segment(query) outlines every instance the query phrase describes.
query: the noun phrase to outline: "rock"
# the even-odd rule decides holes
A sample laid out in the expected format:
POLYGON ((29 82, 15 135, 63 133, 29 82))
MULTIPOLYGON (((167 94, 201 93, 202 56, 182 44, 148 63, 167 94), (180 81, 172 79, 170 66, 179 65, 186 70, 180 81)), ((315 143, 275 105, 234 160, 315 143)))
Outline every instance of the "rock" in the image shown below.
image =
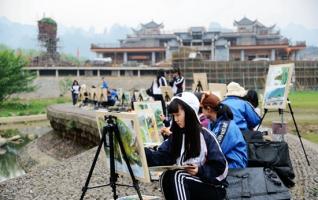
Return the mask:
POLYGON ((27 137, 29 140, 33 140, 37 138, 37 135, 31 133, 27 135, 27 137))
POLYGON ((4 145, 8 142, 6 138, 2 138, 0 135, 0 147, 4 146, 4 145))
POLYGON ((22 137, 20 135, 16 135, 10 138, 8 138, 8 141, 15 141, 20 139, 22 137))
POLYGON ((0 148, 0 155, 4 155, 6 153, 6 149, 0 148))

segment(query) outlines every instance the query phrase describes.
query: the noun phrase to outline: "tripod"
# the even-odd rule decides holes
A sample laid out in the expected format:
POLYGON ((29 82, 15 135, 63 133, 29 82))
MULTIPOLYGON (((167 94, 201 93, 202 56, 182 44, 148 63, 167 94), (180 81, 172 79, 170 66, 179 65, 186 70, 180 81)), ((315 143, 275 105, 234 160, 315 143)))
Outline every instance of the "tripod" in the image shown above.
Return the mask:
POLYGON ((165 93, 164 100, 165 102, 169 102, 171 99, 167 91, 165 93))
MULTIPOLYGON (((289 109, 289 113, 291 114, 295 128, 296 128, 297 135, 300 141, 302 149, 304 153, 308 166, 310 166, 310 163, 305 150, 299 131, 294 115, 294 113, 292 109, 291 104, 288 98, 287 99, 289 109)), ((264 113, 261 119, 259 126, 257 127, 257 131, 258 130, 263 121, 264 118, 267 112, 269 112, 268 109, 264 109, 264 113)), ((282 115, 285 111, 282 109, 278 109, 279 114, 282 115)), ((282 120, 283 122, 283 117, 282 120)))
POLYGON ((124 94, 123 92, 121 99, 121 105, 124 106, 126 99, 125 95, 124 94))
POLYGON ((143 101, 143 95, 142 97, 141 93, 139 93, 138 98, 137 102, 138 101, 143 101))
POLYGON ((139 187, 138 181, 136 180, 128 159, 127 155, 125 151, 121 137, 116 122, 116 117, 110 115, 108 116, 105 115, 105 120, 107 124, 103 129, 102 137, 101 139, 98 147, 91 167, 84 187, 82 189, 82 194, 80 199, 83 200, 84 197, 87 190, 90 189, 98 188, 108 186, 112 186, 113 198, 115 200, 119 197, 118 196, 116 192, 116 186, 134 187, 137 193, 140 200, 142 200, 142 198, 139 187), (105 185, 101 185, 92 187, 88 187, 90 180, 103 144, 104 144, 105 149, 107 146, 109 149, 110 159, 110 183, 109 183, 105 185), (115 168, 114 145, 114 135, 115 133, 115 137, 119 144, 121 153, 122 153, 133 183, 133 185, 117 184, 118 175, 116 172, 115 168), (106 140, 106 136, 107 132, 109 136, 109 144, 108 146, 106 140))
POLYGON ((203 91, 203 88, 200 80, 199 80, 196 86, 195 91, 195 92, 199 92, 203 91))

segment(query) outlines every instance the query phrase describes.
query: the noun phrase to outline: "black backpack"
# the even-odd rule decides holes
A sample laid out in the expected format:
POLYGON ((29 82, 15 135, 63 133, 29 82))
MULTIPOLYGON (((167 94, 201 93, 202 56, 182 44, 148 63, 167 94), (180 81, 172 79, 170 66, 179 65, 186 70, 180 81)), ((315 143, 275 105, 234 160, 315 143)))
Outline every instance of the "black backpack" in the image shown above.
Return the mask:
POLYGON ((296 184, 292 181, 295 177, 292 164, 290 159, 289 152, 288 144, 284 141, 280 142, 267 141, 263 141, 262 137, 262 133, 258 131, 249 131, 244 133, 244 137, 247 143, 248 147, 248 167, 265 167, 270 168, 276 172, 287 187, 292 187, 296 184))
POLYGON ((272 170, 268 168, 245 168, 243 169, 230 169, 227 177, 227 181, 229 184, 226 190, 227 195, 226 196, 226 200, 238 200, 242 199, 247 200, 245 199, 252 200, 266 200, 273 199, 278 200, 278 199, 282 200, 291 199, 289 191, 284 185, 277 174, 272 170))

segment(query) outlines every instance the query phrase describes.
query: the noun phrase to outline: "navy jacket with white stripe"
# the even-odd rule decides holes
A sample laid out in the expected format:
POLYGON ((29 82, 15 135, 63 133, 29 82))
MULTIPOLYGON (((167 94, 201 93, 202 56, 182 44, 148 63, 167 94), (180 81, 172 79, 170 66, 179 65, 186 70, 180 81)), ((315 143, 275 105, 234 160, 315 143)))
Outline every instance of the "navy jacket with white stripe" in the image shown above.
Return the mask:
MULTIPOLYGON (((207 147, 207 152, 206 159, 205 163, 201 166, 199 168, 197 176, 204 182, 213 184, 218 185, 222 183, 224 184, 228 169, 228 165, 225 157, 214 135, 206 128, 202 128, 201 134, 202 134, 206 143, 207 147)), ((171 145, 171 136, 160 145, 160 146, 156 152, 145 147, 145 151, 147 159, 148 166, 155 166, 172 165, 176 163, 176 160, 173 159, 170 153, 171 145)))

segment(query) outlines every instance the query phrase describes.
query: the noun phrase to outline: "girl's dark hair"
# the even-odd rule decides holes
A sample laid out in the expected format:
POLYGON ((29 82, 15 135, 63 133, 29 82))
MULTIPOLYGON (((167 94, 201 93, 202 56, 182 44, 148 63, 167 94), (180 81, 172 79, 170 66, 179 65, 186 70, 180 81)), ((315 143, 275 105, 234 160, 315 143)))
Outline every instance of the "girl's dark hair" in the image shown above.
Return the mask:
POLYGON ((72 85, 78 85, 78 81, 76 80, 74 80, 72 85))
POLYGON ((258 107, 259 103, 258 96, 257 92, 254 90, 248 90, 248 91, 245 97, 245 100, 249 102, 253 105, 254 108, 258 107))
POLYGON ((158 88, 160 85, 159 80, 160 78, 165 76, 165 74, 163 70, 161 68, 159 71, 158 69, 157 76, 157 82, 158 88))
POLYGON ((199 156, 201 148, 200 141, 200 134, 202 129, 200 124, 195 113, 191 107, 190 107, 182 101, 178 99, 174 99, 168 106, 168 111, 170 114, 174 113, 178 113, 180 106, 184 110, 185 114, 185 128, 180 128, 174 120, 172 120, 171 132, 173 133, 171 136, 172 145, 171 146, 170 152, 173 158, 176 159, 180 156, 182 146, 182 142, 183 134, 185 134, 185 160, 199 156))
POLYGON ((176 73, 180 76, 181 76, 181 72, 179 68, 175 68, 171 71, 174 73, 176 73))
POLYGON ((229 106, 228 106, 224 104, 220 103, 216 109, 217 114, 217 118, 221 117, 222 115, 223 117, 223 119, 226 120, 233 120, 233 116, 234 117, 232 112, 229 106))

